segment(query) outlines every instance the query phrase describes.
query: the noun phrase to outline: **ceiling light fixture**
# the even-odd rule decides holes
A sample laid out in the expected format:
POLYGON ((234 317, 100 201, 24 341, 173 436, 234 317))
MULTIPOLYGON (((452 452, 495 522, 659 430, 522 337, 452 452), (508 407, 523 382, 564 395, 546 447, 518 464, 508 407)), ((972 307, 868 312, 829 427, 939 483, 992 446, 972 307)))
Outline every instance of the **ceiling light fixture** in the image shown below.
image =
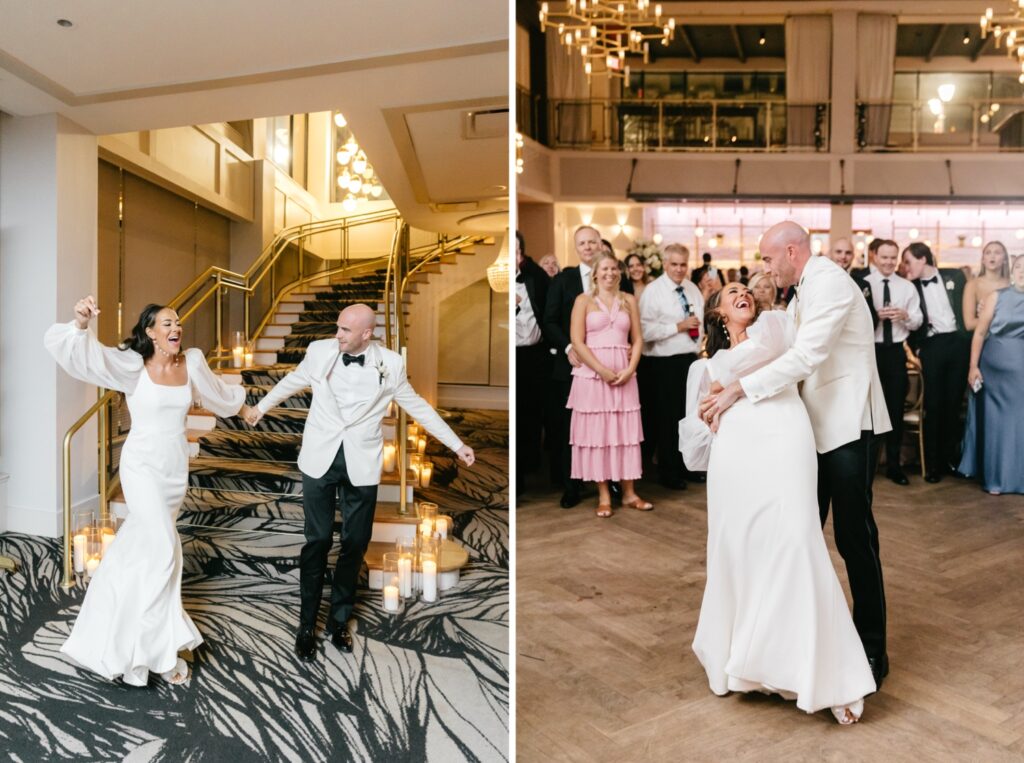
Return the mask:
POLYGON ((70 28, 73 26, 73 22, 68 19, 62 18, 63 19, 58 19, 56 23, 60 26, 64 28, 70 28))
POLYGON ((334 112, 333 117, 335 128, 336 163, 334 167, 334 176, 343 209, 347 212, 353 212, 361 202, 381 198, 384 194, 384 189, 368 159, 364 150, 360 147, 350 129, 346 119, 341 112, 334 112))
POLYGON ((763 47, 766 43, 766 34, 763 28, 759 31, 759 35, 758 44, 763 47))
POLYGON ((965 28, 962 41, 964 45, 968 45, 971 40, 970 32, 965 28))
POLYGON ((1019 0, 1012 6, 1008 16, 995 20, 992 8, 987 8, 984 15, 980 19, 981 34, 984 40, 990 33, 994 36, 996 49, 1000 48, 1005 40, 1005 48, 1009 57, 1019 63, 1021 72, 1019 82, 1024 85, 1024 5, 1019 0))
POLYGON ((650 62, 650 41, 657 41, 667 47, 675 34, 676 22, 674 18, 663 16, 661 3, 651 6, 650 0, 564 0, 560 2, 542 2, 539 17, 542 31, 555 29, 562 44, 570 51, 580 54, 588 78, 595 73, 604 74, 607 78, 618 77, 629 87, 630 67, 626 56, 643 56, 644 63, 650 62))

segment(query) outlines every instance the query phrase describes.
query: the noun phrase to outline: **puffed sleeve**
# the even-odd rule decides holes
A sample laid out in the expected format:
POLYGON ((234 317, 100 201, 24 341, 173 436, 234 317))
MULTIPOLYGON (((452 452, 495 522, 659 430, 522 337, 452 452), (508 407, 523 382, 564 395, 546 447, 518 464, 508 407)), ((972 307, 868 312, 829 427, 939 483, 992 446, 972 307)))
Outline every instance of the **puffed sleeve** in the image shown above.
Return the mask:
POLYGON ((88 329, 80 329, 73 322, 52 325, 44 335, 44 345, 62 368, 75 379, 101 387, 131 394, 135 389, 144 364, 141 356, 133 350, 121 350, 103 346, 88 329))
POLYGON ((792 319, 783 311, 772 310, 761 313, 756 322, 749 327, 747 333, 747 340, 728 350, 717 352, 708 363, 709 380, 727 386, 736 380, 766 365, 783 354, 793 344, 795 331, 792 319))
POLYGON ((202 407, 222 417, 232 416, 238 413, 245 401, 246 391, 243 385, 228 384, 211 371, 201 350, 197 348, 186 349, 186 360, 191 383, 202 407))
POLYGON ((688 469, 692 471, 705 471, 708 466, 714 434, 698 414, 699 401, 709 392, 710 380, 707 372, 708 360, 700 359, 692 364, 688 373, 686 395, 686 417, 679 422, 679 450, 688 469))

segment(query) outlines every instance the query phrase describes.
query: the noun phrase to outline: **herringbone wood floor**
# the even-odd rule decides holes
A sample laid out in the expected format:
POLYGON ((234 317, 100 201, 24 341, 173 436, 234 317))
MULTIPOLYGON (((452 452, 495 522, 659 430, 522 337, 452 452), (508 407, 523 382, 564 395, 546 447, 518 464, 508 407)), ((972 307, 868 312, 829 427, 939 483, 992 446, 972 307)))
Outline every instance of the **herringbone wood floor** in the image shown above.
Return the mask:
MULTIPOLYGON (((618 509, 610 520, 594 518, 591 496, 573 510, 561 510, 556 493, 517 501, 517 758, 521 761, 914 761, 1015 761, 1024 759, 1024 496, 988 497, 973 484, 949 478, 933 486, 914 476, 910 487, 900 488, 881 477, 875 482, 875 505, 887 590, 891 671, 881 691, 867 699, 864 720, 852 728, 839 727, 826 710, 810 717, 779 698, 756 695, 714 696, 690 647, 700 607, 705 575, 706 505, 703 484, 678 494, 640 482, 641 494, 658 504, 650 514, 618 509)), ((832 545, 830 523, 825 532, 844 588, 846 571, 832 545)))

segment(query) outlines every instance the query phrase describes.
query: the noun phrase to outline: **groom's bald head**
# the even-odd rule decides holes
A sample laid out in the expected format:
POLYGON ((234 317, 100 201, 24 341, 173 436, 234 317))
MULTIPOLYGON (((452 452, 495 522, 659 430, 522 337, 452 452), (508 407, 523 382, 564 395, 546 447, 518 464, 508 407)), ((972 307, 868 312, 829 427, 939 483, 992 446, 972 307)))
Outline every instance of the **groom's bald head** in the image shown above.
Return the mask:
POLYGON ((784 221, 771 227, 763 234, 760 244, 760 251, 765 270, 773 279, 778 287, 785 288, 797 283, 805 265, 812 255, 809 234, 803 227, 792 221, 784 221))
POLYGON ((342 351, 357 354, 364 350, 372 337, 376 322, 376 314, 370 307, 364 304, 355 304, 344 308, 339 314, 337 322, 338 330, 336 336, 339 342, 339 346, 342 351))

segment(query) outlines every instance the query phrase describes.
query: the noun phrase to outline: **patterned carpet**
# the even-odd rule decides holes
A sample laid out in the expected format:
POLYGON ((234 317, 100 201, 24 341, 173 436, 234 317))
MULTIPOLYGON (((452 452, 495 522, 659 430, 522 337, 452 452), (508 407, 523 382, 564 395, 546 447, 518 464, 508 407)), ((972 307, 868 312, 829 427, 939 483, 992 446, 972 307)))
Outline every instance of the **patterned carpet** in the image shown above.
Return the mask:
MULTIPOLYGON (((508 760, 508 420, 506 413, 456 410, 441 413, 477 454, 478 464, 466 470, 440 449, 431 454, 436 466, 433 486, 416 497, 436 501, 456 519, 454 532, 471 554, 459 585, 432 605, 415 604, 394 621, 381 615, 375 594, 364 588, 355 615, 355 652, 347 656, 322 643, 316 664, 300 664, 291 653, 298 608, 297 554, 301 539, 293 532, 301 519, 301 502, 289 469, 275 468, 258 480, 241 468, 211 476, 197 469, 179 522, 185 553, 184 604, 206 641, 192 656, 193 677, 188 687, 173 687, 154 677, 147 690, 106 682, 76 667, 58 653, 82 602, 80 588, 66 594, 59 588, 59 542, 15 534, 0 535, 0 552, 20 560, 23 569, 17 575, 0 577, 0 748, 9 760, 29 762, 58 759, 153 761, 495 761, 508 760), (276 490, 256 497, 255 488, 276 490)), ((288 410, 278 409, 260 432, 224 434, 234 426, 226 421, 203 443, 202 459, 257 459, 269 452, 286 461, 298 444, 288 410)))

